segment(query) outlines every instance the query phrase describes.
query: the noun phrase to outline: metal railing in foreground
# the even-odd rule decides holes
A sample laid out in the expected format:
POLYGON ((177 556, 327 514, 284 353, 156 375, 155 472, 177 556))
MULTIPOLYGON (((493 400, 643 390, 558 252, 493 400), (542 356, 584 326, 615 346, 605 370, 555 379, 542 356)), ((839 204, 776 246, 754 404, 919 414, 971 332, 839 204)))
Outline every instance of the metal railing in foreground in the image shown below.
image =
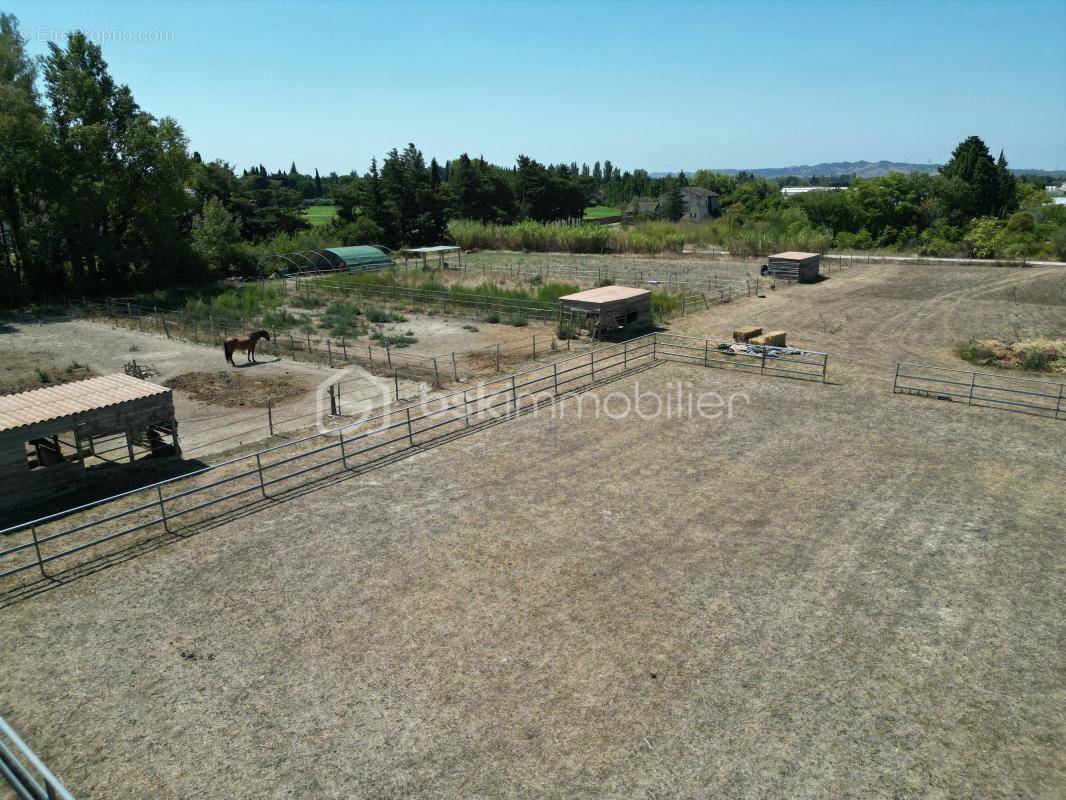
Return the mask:
POLYGON ((73 796, 43 762, 12 728, 4 718, 0 716, 0 775, 4 778, 20 800, 74 800, 73 796))
MULTIPOLYGON (((197 522, 187 516, 230 500, 259 496, 263 501, 338 472, 384 462, 411 450, 459 434, 482 423, 513 417, 562 395, 664 360, 693 361, 710 366, 739 366, 741 362, 718 356, 717 344, 704 341, 699 346, 671 341, 686 338, 653 333, 619 344, 612 344, 471 387, 397 408, 390 407, 374 417, 354 421, 182 475, 0 530, 6 548, 0 550, 0 579, 35 569, 48 579, 47 565, 143 530, 174 532, 197 522)), ((811 353, 818 363, 810 364, 797 357, 767 356, 744 364, 768 375, 789 374, 810 378, 824 378, 826 354, 811 353)))
POLYGON ((521 373, 512 374, 469 389, 424 400, 326 430, 182 475, 0 530, 6 548, 0 550, 0 579, 37 568, 47 578, 46 565, 142 530, 159 527, 173 533, 183 517, 232 499, 255 495, 268 500, 271 492, 286 491, 309 481, 296 480, 314 473, 323 478, 328 467, 337 472, 375 462, 463 431, 483 422, 514 416, 551 398, 648 364, 654 360, 654 333, 625 343, 609 345, 521 373), (83 520, 73 525, 65 519, 76 513, 83 520))
POLYGON ((893 385, 893 393, 910 394, 948 400, 965 400, 968 405, 980 405, 1035 414, 1056 419, 1066 419, 1066 384, 1031 378, 903 362, 897 362, 893 385))
POLYGON ((769 375, 785 376, 825 382, 827 377, 828 353, 797 348, 764 346, 752 346, 731 342, 717 342, 697 337, 663 333, 656 333, 657 357, 664 360, 675 360, 717 367, 725 367, 769 375))

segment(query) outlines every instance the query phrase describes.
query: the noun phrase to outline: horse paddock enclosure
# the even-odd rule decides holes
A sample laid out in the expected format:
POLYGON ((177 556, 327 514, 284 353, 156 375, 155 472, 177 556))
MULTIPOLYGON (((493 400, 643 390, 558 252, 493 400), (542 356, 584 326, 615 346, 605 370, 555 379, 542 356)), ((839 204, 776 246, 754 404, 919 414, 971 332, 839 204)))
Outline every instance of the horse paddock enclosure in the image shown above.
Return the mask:
POLYGON ((1066 791, 1066 634, 1063 421, 891 393, 897 360, 956 366, 954 338, 1012 323, 1042 331, 1066 324, 1066 272, 877 266, 688 317, 671 333, 722 337, 745 321, 789 330, 789 340, 832 353, 827 383, 703 366, 700 355, 615 376, 559 403, 416 448, 404 457, 234 510, 194 529, 156 538, 106 565, 4 600, 0 685, 6 717, 78 798, 292 797, 1059 797, 1066 791), (719 397, 718 415, 697 413, 690 397, 719 397))

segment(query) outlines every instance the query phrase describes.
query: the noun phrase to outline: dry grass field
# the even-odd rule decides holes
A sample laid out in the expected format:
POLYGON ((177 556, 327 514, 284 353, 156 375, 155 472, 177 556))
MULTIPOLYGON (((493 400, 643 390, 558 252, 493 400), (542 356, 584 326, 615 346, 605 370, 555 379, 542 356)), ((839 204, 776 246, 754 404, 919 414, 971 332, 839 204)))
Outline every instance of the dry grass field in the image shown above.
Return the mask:
POLYGON ((592 416, 569 399, 560 413, 522 416, 206 529, 5 607, 0 679, 3 712, 80 798, 530 798, 851 798, 1062 797, 1066 790, 1066 567, 1065 422, 890 394, 896 358, 954 365, 953 346, 973 333, 1061 333, 1066 321, 1066 271, 878 266, 686 317, 674 329, 722 337, 743 321, 771 325, 832 354, 828 385, 670 363, 597 387, 585 400, 622 392, 743 394, 732 419, 592 416))

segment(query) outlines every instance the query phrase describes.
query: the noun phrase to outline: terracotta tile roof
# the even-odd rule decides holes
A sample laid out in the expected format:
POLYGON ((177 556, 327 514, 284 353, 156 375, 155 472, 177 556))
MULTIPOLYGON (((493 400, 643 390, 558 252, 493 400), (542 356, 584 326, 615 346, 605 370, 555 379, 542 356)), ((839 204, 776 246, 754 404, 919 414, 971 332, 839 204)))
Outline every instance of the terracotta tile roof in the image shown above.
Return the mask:
POLYGON ((614 285, 591 289, 561 297, 560 301, 569 301, 599 303, 604 303, 628 299, 650 294, 650 290, 614 285))
POLYGON ((122 374, 112 374, 9 395, 0 396, 0 432, 36 424, 157 395, 170 393, 171 389, 122 374))

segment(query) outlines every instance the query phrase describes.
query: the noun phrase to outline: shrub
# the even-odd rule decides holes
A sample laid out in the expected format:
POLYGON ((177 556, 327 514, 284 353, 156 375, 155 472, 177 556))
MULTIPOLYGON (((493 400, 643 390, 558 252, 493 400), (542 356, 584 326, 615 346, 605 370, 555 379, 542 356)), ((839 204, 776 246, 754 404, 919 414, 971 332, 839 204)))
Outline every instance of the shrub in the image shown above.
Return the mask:
POLYGON ((370 335, 373 340, 383 347, 387 346, 397 348, 405 348, 418 341, 412 332, 408 331, 402 334, 388 334, 383 330, 379 328, 374 330, 370 335))
POLYGON ((403 314, 391 313, 379 308, 372 308, 367 310, 366 317, 368 321, 377 324, 382 324, 390 322, 406 322, 407 318, 403 314))
POLYGON ((493 311, 488 313, 485 317, 485 320, 487 323, 496 324, 500 323, 501 317, 498 312, 493 311))
POLYGON ((325 305, 325 301, 316 294, 304 294, 289 299, 288 304, 294 307, 305 309, 316 309, 325 305))
POLYGON ((565 340, 577 338, 576 326, 571 323, 567 320, 560 320, 557 325, 556 332, 556 338, 560 340, 565 340))
POLYGON ((276 309, 268 312, 262 316, 261 322, 264 327, 271 330, 277 330, 288 331, 293 329, 311 331, 315 328, 313 321, 305 315, 295 315, 285 309, 276 309))
POLYGON ((975 340, 967 343, 958 347, 956 351, 957 355, 964 360, 974 364, 987 366, 992 364, 995 360, 996 356, 995 352, 987 346, 975 340))
POLYGON ((1021 365, 1024 369, 1034 371, 1043 371, 1048 369, 1051 359, 1047 351, 1043 349, 1034 348, 1023 350, 1019 353, 1021 365))
POLYGON ((323 313, 321 319, 322 323, 334 336, 345 337, 357 337, 365 333, 367 327, 357 318, 361 310, 355 305, 345 301, 334 301, 323 313))
POLYGON ((517 327, 524 327, 528 325, 528 319, 524 316, 520 314, 515 314, 508 318, 507 324, 517 327))

